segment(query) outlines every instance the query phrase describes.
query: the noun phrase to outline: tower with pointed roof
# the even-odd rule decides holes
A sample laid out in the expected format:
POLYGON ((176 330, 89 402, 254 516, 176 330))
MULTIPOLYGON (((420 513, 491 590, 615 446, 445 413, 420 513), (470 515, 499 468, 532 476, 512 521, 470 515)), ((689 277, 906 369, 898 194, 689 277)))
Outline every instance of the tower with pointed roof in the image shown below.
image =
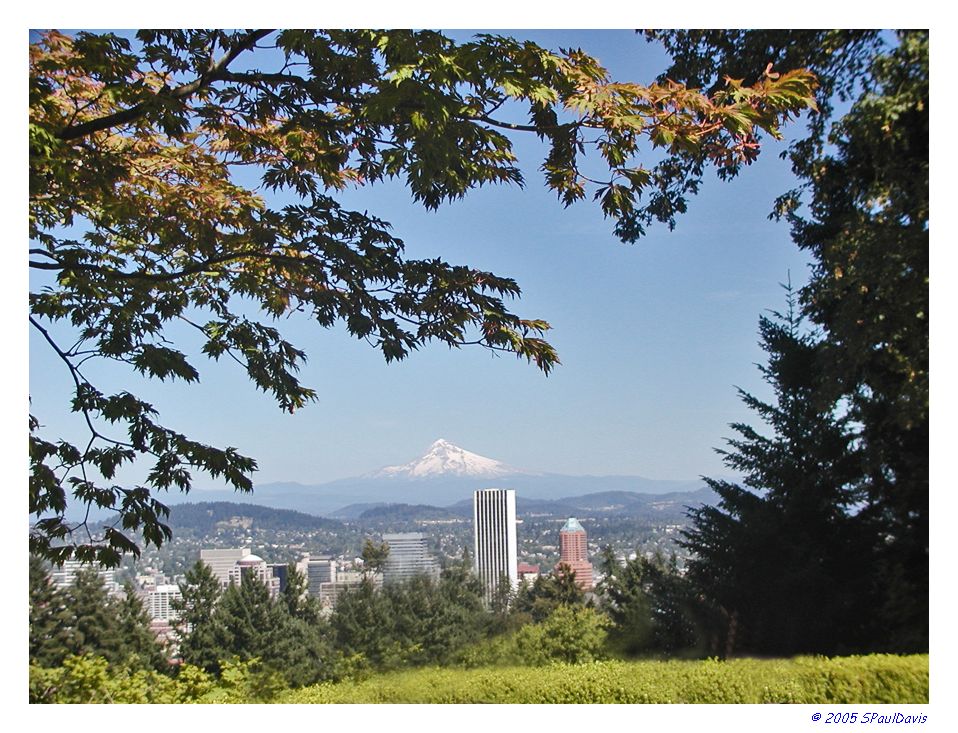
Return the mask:
POLYGON ((575 517, 569 517, 560 531, 560 560, 556 568, 557 572, 562 566, 567 566, 574 571, 577 584, 585 591, 591 591, 593 586, 593 568, 588 558, 587 534, 582 526, 575 517))

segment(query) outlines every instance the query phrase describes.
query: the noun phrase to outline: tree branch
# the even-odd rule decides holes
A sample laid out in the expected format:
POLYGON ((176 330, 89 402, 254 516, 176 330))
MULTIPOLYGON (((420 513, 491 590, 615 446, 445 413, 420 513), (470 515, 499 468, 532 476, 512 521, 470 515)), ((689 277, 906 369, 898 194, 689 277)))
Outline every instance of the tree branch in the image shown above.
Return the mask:
POLYGON ((224 56, 218 61, 210 65, 207 71, 193 81, 170 90, 165 88, 148 100, 122 111, 77 125, 69 125, 57 135, 61 140, 68 141, 87 136, 93 133, 131 122, 141 117, 161 99, 181 100, 223 78, 229 64, 243 52, 255 47, 256 42, 273 31, 273 29, 264 29, 250 32, 224 56))

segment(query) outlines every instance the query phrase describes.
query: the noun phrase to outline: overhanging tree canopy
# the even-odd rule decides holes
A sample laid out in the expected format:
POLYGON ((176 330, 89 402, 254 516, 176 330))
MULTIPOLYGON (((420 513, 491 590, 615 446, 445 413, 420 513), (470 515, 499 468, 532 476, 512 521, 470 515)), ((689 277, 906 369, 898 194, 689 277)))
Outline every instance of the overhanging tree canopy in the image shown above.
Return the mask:
POLYGON ((30 322, 58 356, 74 386, 72 410, 82 415, 90 431, 85 445, 40 437, 39 421, 31 416, 31 550, 59 562, 71 556, 115 565, 123 552, 139 552, 131 532, 156 545, 171 535, 155 490, 189 489, 196 469, 248 492, 255 461, 232 448, 214 448, 160 424, 154 407, 127 391, 113 392, 88 380, 82 366, 89 357, 121 361, 145 376, 196 381, 200 375, 190 358, 165 338, 165 326, 179 320, 203 334, 205 356, 238 360, 257 387, 273 395, 282 409, 293 411, 316 397, 295 375, 305 358, 269 321, 291 311, 305 312, 326 328, 339 322, 380 350, 389 362, 432 341, 511 352, 549 373, 559 359, 543 336, 549 323, 514 315, 504 301, 521 293, 512 279, 435 259, 410 260, 387 224, 372 215, 343 209, 332 196, 346 187, 400 177, 415 200, 432 209, 486 183, 523 183, 508 134, 533 133, 545 142, 544 180, 566 206, 589 195, 599 203, 621 240, 634 242, 654 220, 672 225, 693 191, 686 173, 711 165, 727 177, 758 154, 757 131, 776 134, 781 121, 812 104, 813 75, 801 70, 778 74, 763 65, 751 87, 731 79, 710 96, 674 83, 613 83, 598 62, 579 50, 553 52, 508 38, 484 35, 461 45, 436 32, 386 31, 148 31, 136 35, 44 33, 30 49, 30 266, 51 279, 30 295, 30 322), (117 521, 100 536, 76 534, 84 525, 65 520, 68 494, 82 504, 117 510, 117 521), (143 485, 128 488, 112 485, 118 467, 140 457, 152 461, 143 485), (608 170, 601 181, 579 170, 587 148, 596 152, 608 170), (72 345, 57 338, 51 322, 69 324, 76 333, 72 345), (659 164, 644 167, 637 156, 656 148, 666 154, 659 164), (296 203, 278 206, 269 201, 272 191, 295 197, 296 203), (241 183, 244 168, 261 174, 257 188, 241 183), (250 318, 240 303, 256 305, 263 319, 250 318))

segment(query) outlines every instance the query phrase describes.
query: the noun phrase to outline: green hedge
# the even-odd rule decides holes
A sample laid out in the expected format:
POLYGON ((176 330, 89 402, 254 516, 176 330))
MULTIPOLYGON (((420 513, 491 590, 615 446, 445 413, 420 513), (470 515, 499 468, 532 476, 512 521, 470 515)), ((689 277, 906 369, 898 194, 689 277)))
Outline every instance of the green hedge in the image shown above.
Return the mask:
POLYGON ((928 656, 873 655, 830 659, 814 657, 779 660, 596 662, 577 665, 556 665, 537 668, 427 669, 378 675, 361 682, 328 683, 278 694, 276 703, 746 703, 928 703, 928 656))

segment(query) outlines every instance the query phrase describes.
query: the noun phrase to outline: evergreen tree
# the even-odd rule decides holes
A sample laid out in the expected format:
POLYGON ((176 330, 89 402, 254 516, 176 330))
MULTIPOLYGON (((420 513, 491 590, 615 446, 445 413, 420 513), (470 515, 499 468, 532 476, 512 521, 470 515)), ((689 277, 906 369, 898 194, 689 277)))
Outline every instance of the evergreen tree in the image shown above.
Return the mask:
POLYGON ((128 581, 125 585, 123 597, 113 602, 120 634, 123 644, 123 655, 128 663, 132 663, 136 668, 163 671, 167 670, 169 666, 162 648, 150 628, 150 618, 141 600, 137 595, 132 584, 128 581))
POLYGON ((277 607, 272 601, 267 586, 254 577, 244 575, 239 585, 232 584, 223 592, 214 614, 215 622, 213 626, 219 642, 218 646, 225 651, 224 660, 236 657, 242 661, 258 658, 264 662, 271 653, 271 641, 277 625, 277 607))
POLYGON ((516 598, 517 591, 514 591, 510 580, 507 575, 502 575, 499 579, 491 598, 490 607, 493 627, 499 631, 504 631, 511 626, 512 613, 516 598))
POLYGON ((286 585, 282 593, 282 599, 290 616, 302 620, 311 625, 315 625, 319 623, 321 609, 318 600, 309 596, 307 590, 307 580, 304 574, 299 571, 294 563, 290 563, 287 568, 287 576, 286 585))
POLYGON ((336 646, 350 665, 360 669, 368 667, 377 668, 388 668, 398 663, 394 624, 391 605, 382 593, 378 591, 369 577, 365 577, 356 588, 347 588, 338 598, 330 621, 336 646))
POLYGON ((661 31, 650 34, 664 41, 675 61, 665 76, 701 88, 720 84, 725 75, 752 81, 766 63, 806 66, 816 74, 822 87, 818 109, 809 112, 809 135, 791 144, 788 155, 798 179, 796 187, 778 198, 775 213, 789 218, 795 243, 812 257, 811 279, 800 293, 804 314, 822 329, 821 364, 823 405, 842 403, 858 428, 859 482, 863 489, 859 514, 871 546, 860 550, 870 558, 860 569, 869 579, 868 648, 889 651, 923 651, 928 649, 929 359, 929 33, 922 30, 897 31, 893 42, 890 33, 862 30, 661 31), (836 102, 853 102, 844 117, 833 119, 836 102))
POLYGON ((598 564, 604 576, 598 585, 597 591, 602 601, 602 608, 611 619, 610 642, 625 655, 635 655, 652 647, 652 617, 651 604, 643 583, 643 576, 640 563, 636 560, 620 565, 611 547, 607 545, 603 550, 598 564))
POLYGON ((811 281, 801 294, 808 317, 825 328, 824 355, 831 390, 846 398, 859 429, 865 494, 861 514, 871 530, 872 647, 890 651, 928 651, 929 443, 929 44, 928 31, 902 31, 896 47, 873 58, 869 70, 870 88, 832 130, 833 149, 815 161, 817 174, 811 187, 811 217, 792 216, 794 240, 815 259, 811 281))
POLYGON ((361 555, 363 562, 363 573, 369 575, 381 574, 389 556, 389 547, 387 543, 375 543, 371 539, 367 538, 364 543, 361 555))
POLYGON ((689 576, 709 599, 713 599, 726 617, 725 646, 728 652, 739 650, 766 654, 831 653, 846 651, 862 641, 860 625, 866 611, 866 596, 861 579, 868 574, 868 555, 856 507, 860 499, 860 458, 847 417, 836 417, 836 404, 823 403, 821 392, 821 343, 803 331, 789 286, 787 314, 760 318, 761 345, 768 356, 768 365, 759 367, 775 396, 769 404, 739 389, 743 401, 763 420, 770 434, 766 435, 746 424, 731 425, 740 437, 728 440, 729 451, 720 451, 728 468, 743 476, 742 481, 705 479, 721 498, 718 506, 703 506, 690 511, 692 525, 681 544, 694 553, 689 565, 689 576))
POLYGON ((74 583, 65 590, 66 606, 70 615, 69 626, 72 633, 71 643, 69 649, 69 654, 102 656, 112 664, 126 662, 124 642, 115 607, 109 597, 102 578, 94 567, 86 567, 77 572, 74 583))
POLYGON ((602 552, 600 564, 604 576, 597 589, 604 610, 612 623, 609 633, 610 641, 619 651, 627 655, 634 655, 648 651, 660 651, 673 654, 699 646, 701 639, 696 623, 701 610, 691 585, 679 572, 674 553, 668 562, 658 555, 650 559, 637 557, 620 564, 609 545, 602 552))
POLYGON ((484 603, 484 591, 480 581, 473 571, 471 558, 466 548, 461 564, 453 564, 443 570, 438 585, 438 594, 442 601, 443 618, 436 623, 435 637, 444 639, 445 648, 450 651, 461 648, 478 640, 488 633, 489 615, 484 603))
POLYGON ((220 584, 208 565, 198 560, 195 565, 186 572, 184 581, 179 584, 181 597, 173 600, 172 605, 178 616, 175 623, 179 639, 179 651, 183 662, 202 668, 209 672, 219 673, 220 669, 220 662, 228 658, 224 650, 219 644, 216 626, 215 608, 221 596, 220 584))
POLYGON ((29 562, 30 601, 29 622, 29 654, 31 663, 44 667, 59 667, 73 646, 71 615, 64 594, 55 587, 42 560, 31 554, 29 562))

